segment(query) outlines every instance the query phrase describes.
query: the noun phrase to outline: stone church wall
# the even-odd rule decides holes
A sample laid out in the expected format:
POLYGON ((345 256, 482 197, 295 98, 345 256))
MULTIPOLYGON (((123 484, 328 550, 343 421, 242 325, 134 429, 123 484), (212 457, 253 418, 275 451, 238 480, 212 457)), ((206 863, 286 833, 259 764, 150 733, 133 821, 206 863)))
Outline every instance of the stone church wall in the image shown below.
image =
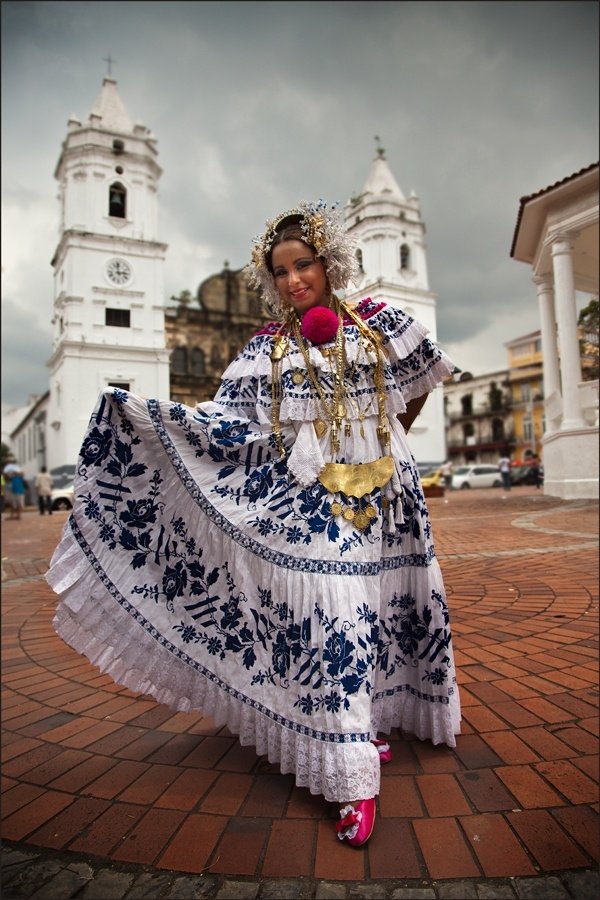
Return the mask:
POLYGON ((170 399, 191 406, 213 398, 219 386, 221 374, 229 363, 268 318, 263 312, 258 294, 249 287, 242 270, 233 271, 226 267, 221 273, 211 276, 200 285, 195 299, 188 304, 167 308, 165 312, 166 345, 170 353, 170 399))

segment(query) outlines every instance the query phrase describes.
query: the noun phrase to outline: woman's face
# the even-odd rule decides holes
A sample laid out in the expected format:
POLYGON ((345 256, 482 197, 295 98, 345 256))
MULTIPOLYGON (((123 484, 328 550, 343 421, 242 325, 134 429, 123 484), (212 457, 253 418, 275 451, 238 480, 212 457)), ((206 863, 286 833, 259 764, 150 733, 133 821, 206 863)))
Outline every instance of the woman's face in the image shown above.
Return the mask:
POLYGON ((291 239, 277 245, 272 252, 271 262, 275 283, 284 306, 290 306, 301 316, 314 306, 327 306, 329 301, 328 283, 323 263, 315 255, 314 251, 301 241, 296 239, 291 239))

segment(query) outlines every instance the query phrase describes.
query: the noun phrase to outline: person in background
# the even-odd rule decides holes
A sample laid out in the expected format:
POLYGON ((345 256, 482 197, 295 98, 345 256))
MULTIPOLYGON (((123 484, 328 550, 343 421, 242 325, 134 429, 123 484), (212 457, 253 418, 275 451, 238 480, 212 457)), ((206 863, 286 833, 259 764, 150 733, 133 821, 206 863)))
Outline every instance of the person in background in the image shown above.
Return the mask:
POLYGON ((11 512, 10 519, 20 520, 25 504, 25 497, 27 486, 22 470, 18 469, 10 473, 10 490, 11 512))
POLYGON ((504 490, 511 490, 511 476, 510 478, 511 461, 509 456, 505 455, 498 460, 498 468, 500 472, 504 490))
POLYGON ((11 512, 11 518, 12 516, 12 498, 11 475, 15 472, 19 472, 20 470, 13 458, 3 468, 2 473, 4 481, 3 484, 3 490, 4 500, 3 509, 5 508, 11 512))
POLYGON ((444 484, 447 489, 451 489, 452 485, 452 477, 453 465, 450 460, 446 460, 440 468, 444 480, 444 484))
POLYGON ((42 515, 47 511, 50 516, 52 513, 52 499, 51 497, 53 485, 53 478, 47 471, 46 466, 42 466, 40 471, 35 478, 35 486, 38 497, 39 514, 42 515))
POLYGON ((543 469, 539 455, 534 454, 530 462, 530 467, 534 475, 534 481, 535 487, 539 489, 543 484, 543 469))
POLYGON ((356 247, 338 215, 322 204, 302 204, 271 221, 255 243, 249 274, 273 319, 261 328, 227 367, 214 400, 193 408, 165 400, 145 399, 116 388, 101 393, 80 451, 75 486, 76 501, 46 578, 61 598, 54 621, 56 632, 123 685, 147 692, 178 710, 202 710, 295 778, 296 784, 340 807, 334 833, 354 848, 363 845, 373 833, 381 765, 391 761, 392 747, 381 737, 396 728, 437 744, 455 746, 461 718, 447 603, 422 485, 406 435, 430 392, 455 370, 454 364, 427 336, 426 327, 391 304, 367 297, 352 305, 336 296, 357 276, 356 247))

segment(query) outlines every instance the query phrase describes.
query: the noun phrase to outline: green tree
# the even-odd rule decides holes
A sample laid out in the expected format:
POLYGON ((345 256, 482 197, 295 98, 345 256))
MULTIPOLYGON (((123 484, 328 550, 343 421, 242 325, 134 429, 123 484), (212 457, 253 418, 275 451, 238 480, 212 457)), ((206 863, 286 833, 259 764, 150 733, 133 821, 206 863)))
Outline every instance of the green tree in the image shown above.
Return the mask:
POLYGON ((171 300, 179 306, 184 307, 188 307, 192 300, 192 293, 188 290, 181 290, 179 296, 171 296, 171 300))
POLYGON ((8 463, 14 460, 14 455, 11 449, 3 441, 0 445, 0 470, 3 470, 4 466, 8 463))

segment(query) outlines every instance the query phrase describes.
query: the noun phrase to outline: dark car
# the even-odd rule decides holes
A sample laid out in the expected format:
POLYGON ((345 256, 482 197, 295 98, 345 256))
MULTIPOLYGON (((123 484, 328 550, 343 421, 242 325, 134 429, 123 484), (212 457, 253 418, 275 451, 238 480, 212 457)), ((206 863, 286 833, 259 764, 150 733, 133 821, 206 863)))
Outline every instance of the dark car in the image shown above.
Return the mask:
POLYGON ((511 485, 515 486, 524 485, 531 485, 535 486, 538 482, 538 477, 540 482, 543 480, 543 476, 532 465, 527 464, 514 466, 510 470, 511 485))

